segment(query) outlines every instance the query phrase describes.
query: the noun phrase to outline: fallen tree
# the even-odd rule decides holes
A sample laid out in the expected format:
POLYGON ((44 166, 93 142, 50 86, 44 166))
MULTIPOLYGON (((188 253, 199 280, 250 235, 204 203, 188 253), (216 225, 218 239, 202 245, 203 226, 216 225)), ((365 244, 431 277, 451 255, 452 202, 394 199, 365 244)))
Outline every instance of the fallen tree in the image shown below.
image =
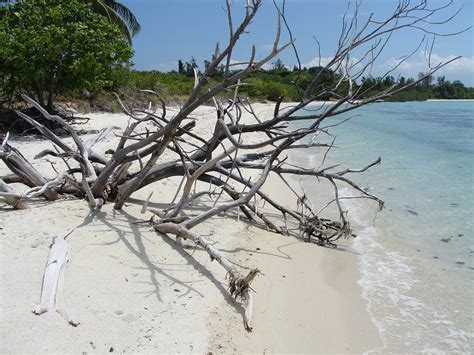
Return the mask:
MULTIPOLYGON (((8 143, 8 136, 0 136, 0 157, 17 178, 31 189, 17 195, 3 185, 0 195, 16 208, 27 208, 26 200, 42 196, 51 200, 64 193, 73 194, 87 200, 91 209, 98 210, 106 203, 113 203, 115 209, 121 209, 133 193, 144 187, 170 177, 181 177, 181 182, 175 192, 175 200, 162 210, 153 210, 154 218, 151 223, 159 234, 172 234, 179 238, 189 239, 204 250, 225 269, 228 275, 230 293, 245 303, 245 326, 249 331, 253 303, 250 285, 259 270, 253 269, 245 276, 204 237, 192 230, 201 223, 225 211, 236 209, 248 220, 260 220, 268 229, 280 234, 290 234, 288 220, 299 226, 299 237, 331 247, 338 239, 353 235, 346 211, 342 208, 339 186, 346 185, 356 190, 360 196, 375 201, 381 209, 384 202, 361 187, 349 177, 381 163, 379 159, 360 169, 338 169, 338 165, 325 166, 326 157, 334 142, 327 143, 319 136, 330 133, 330 128, 343 122, 328 121, 336 117, 387 97, 416 84, 457 58, 433 64, 428 51, 426 75, 400 88, 393 86, 367 98, 361 99, 365 92, 355 82, 370 74, 375 62, 395 31, 410 29, 437 35, 433 27, 445 22, 429 22, 450 6, 431 8, 426 0, 414 4, 406 0, 401 1, 391 14, 383 20, 376 20, 373 14, 360 24, 358 5, 345 14, 337 49, 334 55, 322 68, 338 72, 331 85, 321 89, 318 85, 322 70, 316 73, 304 92, 300 92, 300 101, 289 108, 281 109, 282 97, 277 101, 272 116, 258 117, 249 99, 239 95, 239 88, 246 84, 245 80, 288 48, 297 50, 283 9, 276 6, 277 28, 272 50, 259 61, 253 46, 247 61, 235 63, 232 59, 233 50, 259 10, 262 0, 247 1, 242 22, 234 28, 230 1, 226 2, 230 40, 225 48, 216 45, 210 64, 201 76, 196 71, 194 88, 184 104, 173 117, 168 117, 166 104, 155 91, 145 91, 161 100, 161 107, 155 110, 148 108, 130 110, 117 98, 130 119, 109 159, 92 148, 111 131, 104 129, 85 143, 71 125, 59 116, 51 114, 27 95, 22 96, 25 101, 40 111, 47 120, 57 123, 67 131, 75 144, 71 146, 45 126, 22 112, 17 113, 55 145, 58 149, 38 152, 38 157, 52 156, 66 161, 68 168, 49 181, 42 177, 22 155, 8 143), (334 203, 339 211, 337 220, 324 219, 311 206, 305 192, 292 189, 287 177, 297 175, 327 180, 334 187, 334 203), (281 177, 299 201, 297 209, 289 209, 261 190, 270 173, 281 177), (195 122, 188 121, 194 110, 211 101, 215 108, 214 130, 207 136, 193 132, 195 122), (288 159, 289 150, 317 149, 324 153, 319 167, 294 166, 288 159), (262 212, 255 202, 257 196, 281 214, 284 225, 262 212), (203 194, 209 195, 215 202, 204 211, 194 210, 190 203, 203 194), (223 81, 209 87, 209 77, 224 65, 223 81), (304 112, 311 104, 329 95, 336 100, 304 112), (195 189, 199 182, 209 183, 210 190, 195 189), (232 99, 221 99, 225 90, 233 92, 232 99), (288 41, 281 45, 282 29, 286 29, 288 41), (242 121, 244 112, 254 119, 252 123, 242 121), (255 138, 252 143, 248 139, 249 135, 255 138)), ((383 77, 387 76, 406 61, 424 44, 430 45, 425 37, 411 54, 403 56, 383 77)), ((7 182, 15 180, 10 177, 2 179, 7 182)))

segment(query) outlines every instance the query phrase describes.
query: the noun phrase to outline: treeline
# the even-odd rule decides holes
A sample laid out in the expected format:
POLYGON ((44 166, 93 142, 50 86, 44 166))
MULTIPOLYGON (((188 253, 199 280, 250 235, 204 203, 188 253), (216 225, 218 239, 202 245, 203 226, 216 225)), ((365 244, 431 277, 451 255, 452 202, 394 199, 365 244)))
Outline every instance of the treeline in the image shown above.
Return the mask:
MULTIPOLYGON (((270 69, 259 71, 245 81, 245 85, 240 88, 240 94, 254 99, 275 101, 282 95, 286 101, 300 101, 300 96, 311 81, 316 73, 322 71, 318 84, 319 92, 332 85, 341 78, 339 73, 320 67, 303 68, 300 70, 296 67, 290 70, 278 59, 270 69)), ((169 72, 149 71, 124 71, 120 80, 120 86, 124 89, 154 89, 166 98, 179 100, 179 98, 187 95, 192 90, 194 79, 194 69, 202 76, 202 72, 193 57, 189 62, 178 60, 177 69, 169 72)), ((465 87, 460 81, 449 82, 443 75, 437 78, 429 77, 424 79, 415 85, 387 99, 391 101, 421 101, 429 99, 474 99, 474 88, 465 87)), ((364 77, 356 86, 355 90, 359 89, 362 98, 369 97, 383 90, 393 86, 400 87, 414 82, 418 79, 401 77, 385 76, 387 77, 364 77)), ((337 93, 322 93, 320 100, 332 100, 338 94, 347 93, 347 84, 342 84, 337 93)), ((221 81, 224 74, 224 67, 222 67, 208 79, 210 86, 221 81)), ((202 69, 206 69, 210 62, 205 61, 202 69)), ((425 76, 420 72, 419 77, 425 76)), ((230 97, 232 92, 227 92, 230 97)))
MULTIPOLYGON (((421 101, 429 99, 474 99, 474 88, 470 87, 465 87, 463 83, 457 80, 452 82, 446 80, 445 76, 439 76, 435 79, 431 76, 425 78, 420 82, 398 93, 387 99, 389 101, 421 101)), ((415 78, 406 78, 402 76, 396 79, 392 76, 387 76, 384 78, 379 77, 373 78, 363 78, 361 84, 363 90, 368 90, 364 93, 364 97, 369 96, 394 85, 400 87, 415 82, 415 78)), ((419 73, 419 78, 423 77, 424 73, 419 73)))

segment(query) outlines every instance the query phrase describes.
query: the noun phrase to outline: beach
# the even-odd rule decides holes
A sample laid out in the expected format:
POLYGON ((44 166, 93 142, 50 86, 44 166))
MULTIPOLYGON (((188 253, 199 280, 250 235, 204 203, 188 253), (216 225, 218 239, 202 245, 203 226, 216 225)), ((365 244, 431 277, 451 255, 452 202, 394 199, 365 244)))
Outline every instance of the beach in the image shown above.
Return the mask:
MULTIPOLYGON (((114 210, 111 203, 107 204, 94 216, 90 215, 87 203, 83 200, 66 199, 50 202, 40 199, 31 202, 28 210, 13 210, 2 202, 0 212, 1 257, 0 326, 0 353, 164 353, 361 353, 382 346, 377 329, 372 322, 359 283, 359 260, 350 240, 344 240, 334 249, 320 247, 297 238, 269 232, 262 225, 249 225, 233 211, 213 218, 196 227, 196 231, 214 242, 216 247, 241 269, 257 267, 261 272, 251 286, 255 291, 253 332, 246 332, 243 325, 241 305, 229 296, 225 272, 216 262, 211 262, 207 253, 186 241, 182 245, 173 238, 158 235, 148 223, 135 223, 149 220, 151 213, 139 213, 144 201, 153 190, 150 207, 161 208, 172 200, 179 179, 171 178, 137 191, 121 210, 114 210), (71 245, 71 260, 66 269, 62 295, 64 302, 81 324, 73 328, 57 313, 46 313, 38 317, 30 311, 39 303, 43 273, 53 237, 74 228, 69 238, 71 245)), ((127 116, 121 114, 93 113, 88 123, 79 127, 86 133, 82 139, 104 127, 113 127, 112 133, 95 148, 101 152, 114 147, 119 139, 117 135, 127 124, 127 116)), ((48 178, 55 173, 46 162, 32 159, 37 152, 52 146, 48 141, 33 137, 12 139, 8 142, 20 151, 48 178)), ((296 200, 290 199, 288 190, 277 178, 270 178, 263 189, 288 206, 295 206, 296 200)), ((210 132, 214 124, 215 112, 212 107, 201 107, 195 112, 196 132, 210 132)), ((273 104, 256 104, 254 108, 262 117, 273 114, 273 104)), ((193 205, 197 209, 210 205, 208 198, 202 198, 193 205)), ((0 167, 0 175, 10 174, 3 163, 0 167)), ((15 185, 16 191, 21 191, 25 186, 15 185)), ((57 159, 57 170, 64 168, 57 159)), ((272 213, 268 206, 261 206, 272 213)))

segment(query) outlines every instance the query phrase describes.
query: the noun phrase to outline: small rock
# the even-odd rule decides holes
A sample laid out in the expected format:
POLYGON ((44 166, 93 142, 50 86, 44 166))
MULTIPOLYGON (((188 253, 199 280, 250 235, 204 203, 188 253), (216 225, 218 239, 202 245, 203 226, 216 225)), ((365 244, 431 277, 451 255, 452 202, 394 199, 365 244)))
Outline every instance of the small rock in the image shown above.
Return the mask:
POLYGON ((456 236, 461 237, 465 236, 463 235, 465 234, 459 234, 456 236))
POLYGON ((456 203, 451 203, 451 206, 457 206, 460 204, 456 203))
POLYGON ((410 209, 407 209, 407 210, 409 213, 417 216, 419 214, 415 211, 410 209))
POLYGON ((449 242, 451 238, 442 238, 441 241, 447 243, 449 242))
POLYGON ((433 256, 434 259, 439 259, 439 257, 437 256, 433 256))
POLYGON ((113 352, 114 351, 113 347, 110 347, 109 352, 113 352))
POLYGON ((256 249, 257 251, 261 250, 258 246, 256 249))
POLYGON ((174 289, 175 292, 180 292, 180 290, 178 289, 174 289))
POLYGON ((456 261, 456 264, 460 265, 464 265, 466 263, 463 261, 456 261))

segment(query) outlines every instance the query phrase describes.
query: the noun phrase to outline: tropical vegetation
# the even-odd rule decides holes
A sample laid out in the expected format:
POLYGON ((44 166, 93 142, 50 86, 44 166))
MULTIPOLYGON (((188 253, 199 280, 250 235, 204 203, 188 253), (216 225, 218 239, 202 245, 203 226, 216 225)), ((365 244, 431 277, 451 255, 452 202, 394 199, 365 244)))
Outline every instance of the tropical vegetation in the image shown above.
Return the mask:
MULTIPOLYGON (((266 70, 260 70, 244 81, 246 85, 241 87, 240 94, 254 99, 275 101, 282 97, 287 101, 299 101, 302 93, 317 72, 322 71, 317 88, 319 88, 319 99, 324 100, 336 99, 338 94, 348 89, 343 84, 338 92, 330 92, 321 94, 321 90, 340 78, 340 74, 331 70, 320 67, 300 68, 295 67, 291 70, 278 60, 273 63, 272 67, 266 70)), ((129 71, 121 74, 121 85, 123 90, 153 89, 159 92, 162 96, 175 100, 187 95, 193 89, 194 75, 193 68, 197 67, 196 61, 192 59, 188 62, 179 60, 177 64, 177 71, 164 72, 154 71, 129 71)), ((449 82, 443 75, 437 78, 429 77, 385 100, 396 101, 421 101, 429 99, 474 99, 474 88, 465 87, 460 81, 449 82)), ((387 76, 383 77, 365 77, 356 85, 355 89, 363 93, 362 98, 371 96, 378 92, 393 86, 400 87, 409 83, 413 83, 418 79, 412 78, 387 76)), ((224 72, 222 67, 209 80, 209 85, 213 85, 221 80, 224 72)), ((233 92, 226 93, 231 96, 233 92)), ((420 77, 425 76, 421 72, 420 77)))
POLYGON ((117 26, 110 23, 104 17, 93 12, 90 7, 79 0, 23 0, 9 5, 0 19, 0 72, 2 83, 1 87, 2 101, 8 100, 20 91, 27 91, 38 100, 43 107, 53 110, 53 99, 56 94, 71 95, 81 90, 98 91, 102 89, 110 89, 114 84, 114 74, 118 69, 128 65, 133 53, 128 43, 123 39, 117 26))
MULTIPOLYGON (((136 35, 141 30, 141 26, 134 14, 130 10, 130 9, 117 0, 82 0, 85 4, 89 4, 93 11, 106 17, 109 22, 117 26, 124 37, 131 45, 132 42, 132 37, 136 35)), ((6 12, 6 6, 7 6, 23 0, 8 0, 4 1, 0 1, 0 16, 3 16, 6 12)))
MULTIPOLYGON (((194 85, 194 68, 202 75, 197 62, 193 57, 188 61, 178 60, 176 69, 169 72, 132 70, 130 64, 132 53, 130 46, 132 37, 140 31, 140 24, 132 12, 118 0, 8 0, 0 3, 0 104, 14 101, 20 91, 27 91, 37 99, 44 107, 53 108, 53 100, 56 95, 61 95, 63 99, 95 101, 95 108, 110 109, 115 98, 106 92, 113 90, 137 97, 140 89, 151 89, 157 91, 165 100, 178 101, 188 95, 194 85)), ((246 80, 239 94, 258 100, 278 100, 297 101, 316 73, 320 73, 316 94, 320 100, 331 100, 347 90, 343 83, 336 92, 322 92, 323 88, 340 79, 340 73, 320 67, 289 68, 278 58, 270 68, 259 70, 246 80)), ((458 81, 451 82, 441 76, 435 79, 430 77, 388 98, 393 101, 405 101, 433 99, 474 99, 474 88, 468 88, 458 81)), ((355 90, 361 90, 363 99, 390 87, 401 87, 408 83, 415 83, 416 79, 390 76, 370 77, 361 78, 355 85, 355 90)), ((221 65, 209 79, 208 87, 222 81, 225 69, 221 65)), ((202 71, 206 70, 211 62, 203 61, 202 71)), ((231 91, 222 95, 234 95, 231 91)))

